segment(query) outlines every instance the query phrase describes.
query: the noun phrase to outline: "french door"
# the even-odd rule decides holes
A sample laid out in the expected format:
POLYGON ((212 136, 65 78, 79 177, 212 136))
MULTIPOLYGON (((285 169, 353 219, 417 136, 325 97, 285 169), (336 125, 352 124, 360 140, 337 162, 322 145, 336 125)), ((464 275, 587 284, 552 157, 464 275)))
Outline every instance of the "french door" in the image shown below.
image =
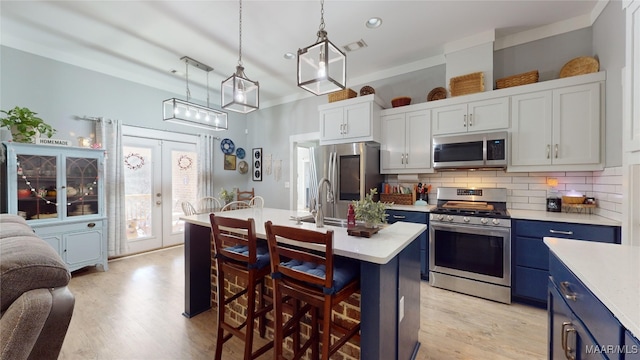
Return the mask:
POLYGON ((126 231, 129 254, 142 252, 183 243, 184 222, 178 219, 183 214, 181 206, 182 201, 196 202, 197 196, 197 153, 196 144, 132 136, 123 136, 123 142, 125 193, 126 231))

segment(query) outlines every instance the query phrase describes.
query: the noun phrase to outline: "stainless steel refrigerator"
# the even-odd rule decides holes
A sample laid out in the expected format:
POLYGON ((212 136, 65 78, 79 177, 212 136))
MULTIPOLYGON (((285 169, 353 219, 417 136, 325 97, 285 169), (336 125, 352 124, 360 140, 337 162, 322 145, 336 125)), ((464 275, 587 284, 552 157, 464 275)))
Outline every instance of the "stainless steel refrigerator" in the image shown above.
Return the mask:
MULTIPOLYGON (((333 203, 327 203, 327 198, 321 199, 325 217, 330 217, 346 219, 347 215, 348 205, 353 200, 362 200, 371 188, 377 188, 380 193, 380 186, 385 177, 380 174, 380 149, 378 143, 355 143, 319 146, 315 155, 317 166, 317 179, 327 178, 331 184, 333 196, 333 203)), ((319 194, 327 194, 326 188, 317 190, 319 194)))

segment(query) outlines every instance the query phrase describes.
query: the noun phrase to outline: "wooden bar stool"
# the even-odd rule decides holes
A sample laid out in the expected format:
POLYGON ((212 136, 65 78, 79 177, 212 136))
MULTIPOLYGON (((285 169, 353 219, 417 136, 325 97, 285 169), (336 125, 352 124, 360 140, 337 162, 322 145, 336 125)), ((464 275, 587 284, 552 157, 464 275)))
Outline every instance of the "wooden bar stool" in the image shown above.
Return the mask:
POLYGON ((359 334, 360 322, 347 329, 332 321, 332 308, 360 289, 360 267, 357 261, 333 256, 333 230, 324 233, 303 229, 284 226, 277 226, 268 221, 265 225, 269 247, 273 284, 274 320, 274 359, 283 359, 283 341, 287 336, 293 335, 294 359, 300 359, 310 346, 312 359, 319 359, 318 348, 322 343, 321 358, 326 360, 350 339, 359 334), (297 247, 282 246, 277 240, 283 238, 309 244, 324 245, 325 251, 319 252, 297 247), (311 330, 309 339, 300 347, 299 332, 299 323, 308 314, 311 319, 311 330), (283 300, 289 297, 294 301, 292 318, 283 325, 283 300), (332 331, 337 340, 331 345, 332 331), (320 337, 318 324, 322 325, 320 337))
POLYGON ((253 219, 243 220, 217 216, 212 213, 210 217, 213 240, 214 255, 217 267, 217 290, 218 320, 215 359, 220 360, 222 355, 222 345, 234 335, 245 341, 244 359, 248 360, 257 358, 268 350, 273 347, 273 342, 269 342, 252 353, 255 319, 258 319, 258 327, 260 336, 264 338, 266 330, 266 314, 274 307, 271 301, 265 301, 265 276, 270 273, 268 248, 265 243, 258 243, 255 231, 255 224, 253 219), (245 293, 247 297, 247 309, 246 320, 237 327, 225 321, 225 309, 227 305, 237 300, 245 293), (230 275, 245 279, 247 285, 245 289, 234 294, 226 295, 224 283, 225 275, 230 275), (243 327, 246 327, 245 332, 241 331, 243 327), (224 334, 225 330, 228 334, 224 334))

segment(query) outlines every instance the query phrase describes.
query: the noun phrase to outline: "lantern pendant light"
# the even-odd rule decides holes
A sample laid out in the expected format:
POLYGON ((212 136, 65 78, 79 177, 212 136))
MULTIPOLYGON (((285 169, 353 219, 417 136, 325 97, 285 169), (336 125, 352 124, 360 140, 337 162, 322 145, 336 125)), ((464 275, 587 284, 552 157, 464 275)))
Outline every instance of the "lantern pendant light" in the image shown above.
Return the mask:
POLYGON ((325 30, 324 15, 324 0, 321 0, 321 20, 317 36, 316 43, 298 51, 297 74, 297 80, 298 86, 316 95, 322 95, 344 89, 346 86, 346 56, 341 50, 328 40, 327 33, 325 30))
POLYGON ((222 82, 221 97, 222 95, 222 108, 232 111, 242 113, 248 113, 259 109, 259 82, 248 79, 244 72, 244 68, 242 62, 242 0, 239 0, 239 58, 235 73, 229 78, 222 82))

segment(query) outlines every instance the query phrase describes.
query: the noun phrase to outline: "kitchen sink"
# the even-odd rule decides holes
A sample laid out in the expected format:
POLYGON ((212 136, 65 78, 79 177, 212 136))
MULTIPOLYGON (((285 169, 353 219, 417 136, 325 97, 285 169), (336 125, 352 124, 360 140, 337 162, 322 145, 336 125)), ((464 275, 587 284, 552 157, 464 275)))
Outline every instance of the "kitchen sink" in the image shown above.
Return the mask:
MULTIPOLYGON (((347 226, 347 220, 338 218, 325 217, 324 220, 324 225, 328 226, 332 226, 346 228, 347 226)), ((315 219, 313 217, 309 217, 307 218, 303 218, 299 220, 299 221, 307 223, 315 223, 315 219)))

